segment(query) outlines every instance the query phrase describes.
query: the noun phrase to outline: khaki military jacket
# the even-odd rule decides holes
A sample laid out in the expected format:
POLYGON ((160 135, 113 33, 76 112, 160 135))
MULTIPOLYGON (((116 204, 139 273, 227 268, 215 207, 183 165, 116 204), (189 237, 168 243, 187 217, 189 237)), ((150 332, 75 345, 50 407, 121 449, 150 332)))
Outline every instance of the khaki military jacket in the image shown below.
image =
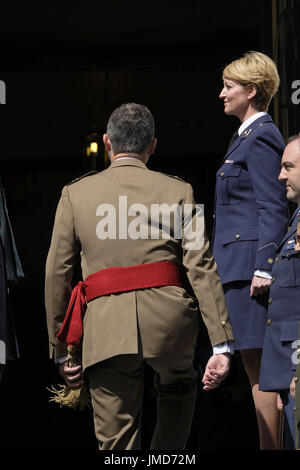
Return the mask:
POLYGON ((77 265, 81 265, 83 279, 99 270, 111 267, 126 266, 163 261, 175 261, 186 273, 197 299, 189 295, 183 287, 173 286, 146 289, 100 297, 88 303, 84 319, 84 330, 82 356, 84 368, 113 356, 121 354, 136 354, 140 349, 145 358, 157 357, 165 353, 185 351, 194 348, 198 332, 199 314, 198 304, 210 338, 212 345, 234 339, 222 287, 214 260, 209 251, 209 242, 205 235, 204 244, 200 249, 189 249, 185 233, 178 239, 176 220, 170 217, 169 237, 165 236, 169 225, 162 221, 153 225, 152 208, 164 204, 180 208, 193 206, 192 221, 195 216, 195 204, 191 185, 177 178, 149 170, 139 159, 118 159, 102 172, 84 177, 64 187, 57 209, 51 243, 46 265, 45 298, 50 347, 50 357, 58 358, 66 355, 66 349, 56 338, 65 314, 73 285, 72 281, 77 265))

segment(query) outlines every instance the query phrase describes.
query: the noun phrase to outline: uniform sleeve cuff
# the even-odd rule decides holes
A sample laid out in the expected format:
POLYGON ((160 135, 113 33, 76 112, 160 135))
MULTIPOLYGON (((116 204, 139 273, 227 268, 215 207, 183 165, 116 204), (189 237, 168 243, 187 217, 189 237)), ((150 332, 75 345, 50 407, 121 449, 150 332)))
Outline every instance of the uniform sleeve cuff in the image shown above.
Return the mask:
POLYGON ((272 277, 270 273, 270 271, 261 270, 257 269, 256 271, 255 269, 254 275, 257 276, 262 277, 268 279, 272 279, 272 277))
POLYGON ((227 353, 234 354, 234 345, 233 341, 227 341, 229 342, 224 342, 217 345, 213 346, 213 354, 220 354, 227 353))
POLYGON ((65 357, 62 357, 55 359, 55 363, 57 364, 61 364, 67 361, 68 360, 68 356, 63 356, 65 357))

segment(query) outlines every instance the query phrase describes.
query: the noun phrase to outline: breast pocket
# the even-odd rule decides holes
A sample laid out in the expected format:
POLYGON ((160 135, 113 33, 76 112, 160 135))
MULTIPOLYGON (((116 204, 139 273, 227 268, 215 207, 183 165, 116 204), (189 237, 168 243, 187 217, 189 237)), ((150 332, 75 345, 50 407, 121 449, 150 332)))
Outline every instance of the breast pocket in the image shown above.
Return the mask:
POLYGON ((283 257, 280 261, 281 266, 280 267, 280 276, 278 282, 281 287, 300 287, 300 261, 299 252, 291 251, 281 256, 283 257))
POLYGON ((239 179, 241 171, 241 167, 237 165, 227 164, 221 167, 217 174, 217 198, 218 204, 224 205, 235 204, 240 204, 241 201, 239 195, 240 183, 239 179))

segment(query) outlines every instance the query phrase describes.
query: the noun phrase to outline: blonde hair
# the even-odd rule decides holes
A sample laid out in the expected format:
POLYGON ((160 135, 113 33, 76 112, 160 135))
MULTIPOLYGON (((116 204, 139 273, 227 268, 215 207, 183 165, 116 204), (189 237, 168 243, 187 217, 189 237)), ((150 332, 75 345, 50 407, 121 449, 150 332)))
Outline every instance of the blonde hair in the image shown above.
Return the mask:
POLYGON ((243 55, 240 59, 235 60, 224 68, 222 78, 235 79, 245 86, 253 83, 256 86, 257 92, 253 100, 256 106, 259 111, 267 111, 271 100, 278 90, 280 80, 276 65, 273 60, 264 54, 256 51, 249 51, 243 55))

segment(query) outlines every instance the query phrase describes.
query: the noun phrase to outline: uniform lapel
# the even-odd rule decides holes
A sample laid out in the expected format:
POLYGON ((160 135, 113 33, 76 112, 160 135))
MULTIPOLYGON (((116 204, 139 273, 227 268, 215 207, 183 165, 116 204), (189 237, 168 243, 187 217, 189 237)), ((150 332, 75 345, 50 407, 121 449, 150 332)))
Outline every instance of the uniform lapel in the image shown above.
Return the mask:
POLYGON ((241 137, 239 136, 233 141, 232 145, 229 144, 227 151, 224 158, 222 160, 219 166, 220 167, 222 166, 224 162, 227 158, 239 145, 241 141, 241 137))
POLYGON ((273 122, 271 116, 268 114, 266 114, 257 119, 248 126, 241 134, 241 135, 236 138, 232 144, 232 145, 229 144, 226 155, 222 161, 220 166, 222 166, 224 162, 231 153, 236 150, 242 141, 248 137, 254 129, 255 130, 258 126, 262 126, 265 122, 273 122))

